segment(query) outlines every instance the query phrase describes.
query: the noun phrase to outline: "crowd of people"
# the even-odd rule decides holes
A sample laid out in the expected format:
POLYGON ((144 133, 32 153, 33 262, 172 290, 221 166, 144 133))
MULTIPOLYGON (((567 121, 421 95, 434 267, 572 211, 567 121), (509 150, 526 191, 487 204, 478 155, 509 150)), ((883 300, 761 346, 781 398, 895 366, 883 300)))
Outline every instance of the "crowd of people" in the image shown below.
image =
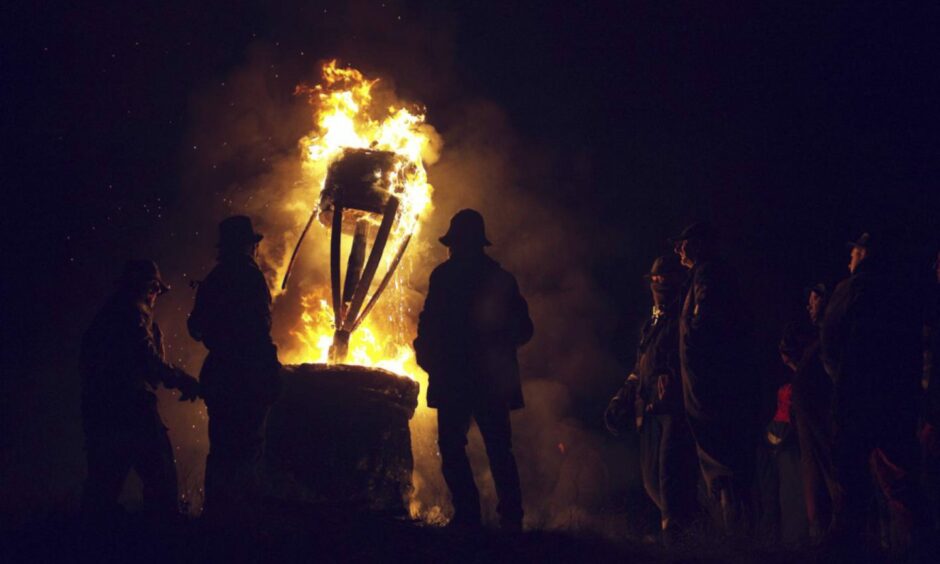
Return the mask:
POLYGON ((770 421, 759 421, 760 387, 749 319, 741 300, 738 277, 722 258, 716 232, 707 224, 698 222, 673 239, 675 254, 658 257, 648 275, 653 301, 652 315, 642 329, 634 368, 605 411, 605 424, 613 434, 638 431, 642 477, 647 494, 660 510, 663 543, 670 545, 704 514, 711 514, 721 530, 730 533, 752 532, 794 544, 815 543, 841 550, 860 550, 873 539, 894 550, 918 549, 930 540, 938 524, 937 361, 940 264, 935 263, 932 288, 917 283, 927 275, 902 252, 892 235, 865 234, 849 244, 849 276, 831 289, 823 282, 807 288, 806 319, 787 325, 779 344, 780 359, 791 376, 777 391, 776 409, 770 421), (695 496, 700 483, 705 495, 695 496))
MULTIPOLYGON (((708 223, 695 223, 673 238, 674 252, 657 258, 646 276, 652 296, 652 314, 642 328, 634 367, 603 416, 611 433, 638 432, 643 486, 660 511, 662 540, 668 547, 708 514, 720 530, 732 534, 756 530, 786 541, 858 546, 876 522, 882 537, 897 546, 914 546, 937 525, 940 466, 940 403, 936 381, 940 309, 940 264, 930 299, 918 290, 911 264, 896 253, 890 237, 865 234, 850 244, 849 276, 832 289, 822 282, 807 289, 807 319, 787 326, 779 343, 779 355, 791 378, 777 390, 777 407, 770 421, 761 421, 759 364, 752 320, 742 302, 739 276, 722 256, 717 232, 708 223)), ((177 516, 177 484, 172 451, 153 391, 160 385, 181 390, 180 400, 204 399, 208 410, 210 449, 206 464, 205 511, 207 517, 250 516, 259 496, 258 463, 263 455, 265 419, 279 391, 279 362, 271 335, 271 295, 255 257, 260 239, 247 216, 232 216, 219 224, 218 264, 199 285, 187 329, 209 351, 198 380, 166 361, 153 311, 158 296, 170 289, 152 260, 128 261, 116 289, 87 329, 82 346, 83 414, 88 466, 82 509, 96 517, 115 513, 123 480, 132 468, 143 480, 145 505, 158 516, 177 516)), ((428 406, 437 409, 442 473, 454 503, 453 527, 480 527, 480 500, 466 452, 467 433, 473 420, 482 432, 499 500, 500 528, 511 532, 523 529, 522 493, 512 443, 510 411, 524 406, 516 351, 533 337, 533 324, 515 278, 488 255, 483 217, 475 210, 461 210, 440 242, 449 248, 449 258, 433 271, 414 346, 418 362, 429 373, 428 406)))

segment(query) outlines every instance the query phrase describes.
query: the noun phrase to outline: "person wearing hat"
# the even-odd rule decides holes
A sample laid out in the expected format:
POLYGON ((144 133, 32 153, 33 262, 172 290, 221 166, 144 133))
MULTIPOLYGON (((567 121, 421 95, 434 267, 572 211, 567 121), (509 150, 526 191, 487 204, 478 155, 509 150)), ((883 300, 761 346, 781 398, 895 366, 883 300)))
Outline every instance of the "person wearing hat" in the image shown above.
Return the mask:
POLYGON ((759 385, 750 337, 750 324, 743 307, 737 275, 728 263, 719 257, 716 232, 708 223, 694 223, 671 240, 683 266, 690 269, 690 278, 679 321, 679 344, 684 405, 697 447, 700 467, 712 501, 716 504, 723 529, 730 532, 743 526, 745 499, 750 489, 754 469, 753 458, 759 434, 758 411, 759 385))
POLYGON ((836 286, 827 305, 820 331, 820 355, 825 369, 832 381, 832 418, 833 424, 832 463, 835 485, 830 539, 834 545, 850 550, 862 545, 873 484, 878 484, 890 508, 894 525, 899 528, 901 537, 914 535, 924 522, 923 498, 913 470, 919 466, 920 450, 916 436, 922 389, 922 304, 915 278, 907 274, 903 253, 906 249, 887 232, 872 236, 866 233, 850 244, 850 275, 836 286))
POLYGON ((452 218, 449 230, 439 241, 449 249, 450 258, 432 272, 414 346, 418 363, 429 375, 427 405, 438 410, 438 439, 444 479, 450 491, 454 508, 452 526, 479 527, 481 523, 480 499, 466 451, 467 435, 471 422, 475 420, 483 437, 499 500, 500 527, 508 531, 521 531, 523 513, 518 470, 513 451, 509 411, 524 407, 516 350, 532 338, 533 328, 526 302, 520 293, 515 278, 483 251, 490 243, 486 238, 483 218, 476 210, 464 209, 452 218))
POLYGON ((850 259, 848 267, 850 273, 854 273, 865 259, 868 255, 870 246, 871 238, 870 234, 866 232, 859 236, 858 240, 846 242, 846 246, 850 249, 850 259))
POLYGON ((811 339, 798 361, 793 380, 792 392, 793 418, 801 453, 800 465, 809 536, 814 541, 820 541, 831 524, 831 501, 834 488, 832 464, 831 393, 832 383, 821 362, 819 351, 819 330, 830 294, 828 286, 821 281, 806 290, 807 298, 806 309, 811 330, 811 339))
POLYGON ((674 254, 656 258, 647 276, 653 299, 652 315, 642 326, 634 368, 622 387, 612 399, 605 413, 605 423, 612 434, 617 435, 624 429, 635 425, 640 434, 640 464, 645 491, 660 510, 663 542, 668 545, 674 541, 677 533, 690 523, 694 513, 698 471, 695 447, 686 419, 682 399, 678 333, 680 299, 687 274, 674 254))
POLYGON ((263 428, 269 410, 279 390, 279 365, 276 348, 271 338, 271 296, 265 278, 255 259, 261 235, 254 231, 250 218, 238 214, 219 223, 218 262, 198 288, 194 306, 188 320, 188 328, 191 336, 205 345, 209 352, 200 375, 209 421, 209 452, 206 463, 205 486, 205 509, 210 516, 233 517, 253 513, 252 507, 257 499, 259 480, 257 473, 264 446, 263 428))
POLYGON ((80 359, 82 383, 82 414, 88 469, 82 500, 83 511, 96 518, 119 515, 118 499, 128 472, 133 468, 142 481, 145 507, 159 517, 174 517, 178 511, 177 477, 172 448, 157 407, 156 387, 161 386, 181 390, 180 401, 194 401, 199 393, 199 382, 185 371, 165 361, 161 330, 152 317, 157 297, 171 289, 163 280, 156 264, 149 260, 131 260, 126 263, 116 289, 97 313, 82 340, 80 359))

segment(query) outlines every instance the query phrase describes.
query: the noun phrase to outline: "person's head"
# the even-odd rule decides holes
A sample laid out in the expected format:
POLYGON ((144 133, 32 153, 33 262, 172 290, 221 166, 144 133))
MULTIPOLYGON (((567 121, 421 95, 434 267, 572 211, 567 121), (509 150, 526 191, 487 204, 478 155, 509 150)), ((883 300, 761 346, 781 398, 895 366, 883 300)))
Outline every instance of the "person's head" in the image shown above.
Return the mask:
POLYGON ((870 244, 870 235, 867 233, 863 233, 858 239, 857 241, 848 243, 850 250, 850 261, 848 265, 849 271, 854 274, 863 261, 868 257, 870 244))
POLYGON ((811 342, 812 336, 808 331, 805 323, 794 322, 786 326, 778 346, 781 361, 792 371, 796 371, 800 360, 806 348, 811 342))
POLYGON ((828 298, 828 290, 825 284, 819 283, 808 289, 807 303, 806 307, 810 320, 813 325, 817 325, 821 322, 828 298))
POLYGON ((229 256, 248 256, 254 258, 257 252, 258 244, 264 237, 260 234, 255 232, 250 218, 243 215, 237 215, 227 218, 219 223, 219 236, 217 246, 220 257, 229 256))
POLYGON ((711 254, 716 238, 716 233, 709 223, 699 222, 686 227, 679 235, 670 239, 674 246, 674 252, 680 259, 681 265, 691 269, 697 263, 711 254))
POLYGON ((450 226, 446 234, 439 238, 440 243, 448 247, 450 256, 459 256, 468 254, 481 253, 485 247, 492 245, 486 236, 484 220, 481 214, 475 210, 469 209, 463 209, 455 214, 451 219, 450 226))
POLYGON ((144 259, 130 260, 126 262, 121 276, 118 281, 120 288, 131 295, 135 301, 145 304, 152 308, 158 296, 170 290, 169 286, 163 281, 158 267, 152 260, 144 259))
POLYGON ((649 282, 654 304, 658 306, 670 303, 678 296, 687 275, 676 255, 664 255, 655 260, 649 272, 644 276, 649 282))

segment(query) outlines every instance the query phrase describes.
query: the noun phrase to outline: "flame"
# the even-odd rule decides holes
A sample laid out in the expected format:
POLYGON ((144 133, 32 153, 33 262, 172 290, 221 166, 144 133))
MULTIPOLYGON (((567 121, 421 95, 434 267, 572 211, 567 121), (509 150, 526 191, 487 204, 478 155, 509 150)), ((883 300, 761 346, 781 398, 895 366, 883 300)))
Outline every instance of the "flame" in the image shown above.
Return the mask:
MULTIPOLYGON (((356 69, 338 67, 334 59, 323 66, 321 82, 313 87, 297 86, 296 93, 306 96, 314 109, 315 130, 300 140, 303 157, 303 173, 313 189, 301 195, 301 200, 287 203, 287 208, 296 214, 301 225, 303 216, 311 212, 311 204, 319 201, 330 163, 347 148, 366 148, 393 152, 401 158, 397 174, 404 170, 404 190, 400 197, 399 218, 389 240, 383 263, 386 270, 393 254, 405 237, 417 233, 422 215, 430 211, 432 189, 423 163, 434 161, 434 129, 426 123, 423 108, 399 103, 383 106, 376 102, 375 87, 380 79, 369 79, 356 69)), ((414 331, 404 304, 402 280, 408 270, 399 268, 391 285, 370 315, 351 336, 347 364, 382 368, 426 382, 426 376, 416 364, 410 341, 414 331)), ((290 363, 327 362, 335 328, 328 287, 320 287, 306 292, 301 300, 303 311, 300 321, 292 333, 298 344, 282 352, 283 359, 290 363)), ((344 247, 348 248, 350 237, 343 235, 344 247)), ((382 273, 382 269, 373 284, 373 290, 382 273)))

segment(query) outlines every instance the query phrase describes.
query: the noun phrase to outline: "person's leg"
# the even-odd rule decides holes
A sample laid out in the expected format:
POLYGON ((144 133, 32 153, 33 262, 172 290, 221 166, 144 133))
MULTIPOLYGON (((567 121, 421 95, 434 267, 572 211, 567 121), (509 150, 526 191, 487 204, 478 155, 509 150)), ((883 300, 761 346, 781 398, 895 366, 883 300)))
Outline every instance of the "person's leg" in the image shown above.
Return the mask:
POLYGON ((669 544, 675 540, 675 534, 690 524, 694 513, 699 472, 694 442, 683 415, 665 415, 655 417, 660 420, 661 432, 659 449, 659 490, 661 494, 661 525, 664 543, 669 544))
POLYGON ((665 516, 663 496, 661 488, 661 453, 662 426, 658 416, 648 416, 644 418, 642 426, 639 430, 639 444, 640 468, 644 489, 651 500, 660 510, 663 520, 665 516))
POLYGON ((523 514, 520 479, 517 465, 512 449, 512 435, 509 408, 504 404, 494 402, 483 405, 474 410, 474 415, 484 440, 492 474, 499 500, 497 509, 500 516, 501 526, 511 530, 521 530, 523 514))
POLYGON ((471 418, 470 408, 460 405, 438 407, 438 443, 441 456, 442 473, 451 495, 454 511, 453 523, 479 525, 481 518, 479 494, 474 482, 472 470, 466 452, 467 439, 471 418))
POLYGON ((154 414, 155 420, 152 428, 141 434, 139 441, 135 448, 135 458, 133 466, 143 483, 143 500, 146 508, 158 516, 175 516, 178 512, 178 487, 176 469, 171 445, 167 432, 158 415, 154 414))
POLYGON ((756 454, 756 486, 758 498, 758 510, 756 522, 756 532, 762 539, 774 542, 779 541, 780 523, 780 478, 778 470, 777 453, 775 449, 765 442, 758 447, 756 454))
POLYGON ((828 446, 821 444, 821 435, 813 427, 813 422, 809 417, 796 413, 795 424, 799 442, 800 456, 799 464, 802 483, 802 489, 810 537, 817 540, 828 528, 831 517, 831 505, 825 477, 822 470, 822 465, 829 463, 822 450, 828 446))
POLYGON ((86 431, 87 476, 84 485, 81 504, 83 512, 92 517, 97 517, 115 513, 119 509, 118 500, 125 480, 132 464, 128 448, 129 440, 121 436, 109 435, 100 435, 86 431))
POLYGON ((870 458, 872 447, 869 438, 863 433, 851 433, 841 432, 833 440, 833 519, 831 529, 832 539, 835 543, 847 546, 861 546, 873 492, 870 468, 870 458))
POLYGON ((233 509, 232 505, 255 497, 258 492, 258 467, 263 454, 264 438, 264 426, 268 410, 267 406, 242 404, 238 406, 217 406, 208 408, 210 449, 206 464, 205 492, 207 509, 225 511, 233 509))
POLYGON ((782 542, 791 546, 804 544, 808 537, 808 526, 802 482, 800 452, 794 436, 777 455, 777 464, 779 480, 780 536, 782 542))

